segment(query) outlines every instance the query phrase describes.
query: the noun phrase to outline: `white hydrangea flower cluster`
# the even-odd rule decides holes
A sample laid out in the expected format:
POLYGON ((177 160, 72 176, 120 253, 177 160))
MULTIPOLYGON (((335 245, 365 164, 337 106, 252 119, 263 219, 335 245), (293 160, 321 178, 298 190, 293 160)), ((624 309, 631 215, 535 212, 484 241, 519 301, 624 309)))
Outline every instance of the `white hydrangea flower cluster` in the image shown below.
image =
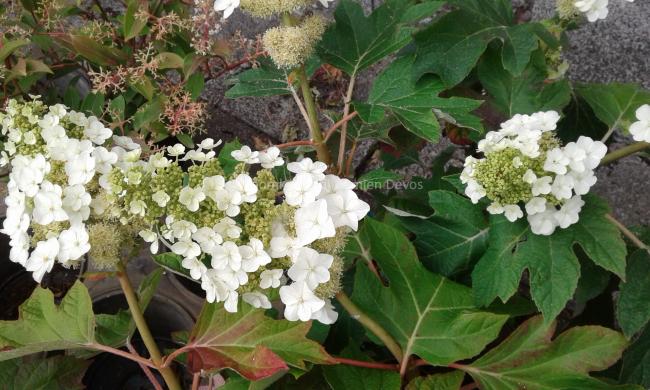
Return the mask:
POLYGON ((337 317, 329 300, 333 288, 324 288, 329 282, 339 289, 340 263, 336 258, 348 229, 357 229, 358 223, 369 211, 369 206, 354 194, 354 184, 348 180, 325 174, 326 165, 307 158, 287 164, 288 171, 296 175, 280 189, 270 170, 284 165, 279 148, 272 147, 264 151, 253 151, 247 145, 230 153, 238 163, 232 174, 225 175, 212 149, 219 144, 206 139, 197 149, 188 151, 180 144, 167 148, 167 156, 160 152, 150 156, 149 161, 115 169, 108 184, 114 200, 122 205, 124 222, 138 218, 149 226, 140 232, 141 237, 152 244, 152 252, 158 252, 158 242, 162 241, 171 251, 182 258, 181 264, 195 280, 199 281, 209 302, 223 302, 226 311, 237 312, 239 297, 255 307, 270 308, 269 292, 278 288, 281 300, 285 305, 285 318, 292 321, 316 319, 324 323, 333 323, 337 317), (185 173, 178 164, 184 161, 192 162, 192 166, 185 173), (253 178, 249 170, 258 165, 262 167, 253 178), (275 200, 279 189, 285 193, 282 201, 275 200))
POLYGON ((644 104, 637 109, 635 113, 636 115, 637 121, 632 124, 629 129, 630 133, 635 141, 644 142, 650 143, 650 105, 644 104))
POLYGON ((525 211, 533 233, 541 235, 550 235, 558 228, 566 228, 577 222, 584 202, 580 196, 587 194, 596 181, 594 171, 607 151, 607 147, 601 142, 582 135, 577 141, 561 146, 554 133, 560 116, 555 110, 527 115, 517 115, 502 124, 500 130, 488 132, 478 145, 478 150, 483 153, 484 158, 467 157, 460 179, 466 186, 465 193, 475 203, 486 196, 492 203, 486 208, 490 214, 503 214, 511 223, 523 217, 525 211))
POLYGON ((209 302, 223 302, 227 311, 237 311, 239 297, 256 307, 271 308, 270 293, 277 289, 288 320, 334 322, 338 316, 329 300, 340 288, 343 265, 340 255, 347 235, 369 211, 369 206, 356 196, 353 182, 326 173, 326 165, 307 158, 286 165, 293 178, 281 187, 271 170, 285 164, 277 146, 256 152, 246 146, 232 152, 227 175, 214 149, 222 143, 208 138, 189 151, 180 143, 158 152, 146 152, 129 137, 116 136, 97 119, 69 110, 63 105, 46 106, 39 101, 21 103, 11 100, 0 120, 6 140, 1 159, 11 165, 7 215, 2 232, 11 237, 11 260, 22 264, 39 281, 57 262, 67 266, 77 265, 87 253, 91 259, 106 268, 114 266, 128 250, 137 248, 138 237, 151 244, 151 252, 158 252, 160 241, 182 259, 181 265, 192 278, 200 282, 209 302))
MULTIPOLYGON (((604 19, 608 16, 609 12, 609 0, 577 0, 573 3, 576 9, 583 13, 587 18, 589 22, 595 22, 604 19)), ((628 2, 634 2, 634 0, 625 0, 628 2)))
POLYGON ((127 153, 121 148, 116 146, 110 151, 103 146, 112 136, 112 131, 104 126, 97 118, 73 111, 60 104, 48 107, 37 100, 23 104, 11 99, 6 108, 6 113, 0 113, 1 132, 7 138, 2 153, 2 165, 11 164, 6 202, 8 208, 2 231, 11 238, 10 260, 22 265, 33 274, 34 279, 40 282, 45 273, 49 272, 56 262, 69 266, 80 260, 90 249, 89 237, 85 222, 94 214, 101 213, 103 208, 94 202, 91 195, 97 191, 97 178, 108 173, 121 154, 127 153))

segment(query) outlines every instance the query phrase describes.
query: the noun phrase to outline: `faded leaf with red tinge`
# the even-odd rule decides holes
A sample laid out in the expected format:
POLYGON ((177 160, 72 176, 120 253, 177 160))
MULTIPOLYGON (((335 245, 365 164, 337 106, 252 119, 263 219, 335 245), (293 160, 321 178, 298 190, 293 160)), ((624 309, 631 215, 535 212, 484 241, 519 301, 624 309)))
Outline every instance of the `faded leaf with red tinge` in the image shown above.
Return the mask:
POLYGON ((188 353, 189 368, 194 372, 227 368, 233 369, 249 380, 256 380, 267 377, 281 370, 288 370, 290 366, 301 369, 307 369, 306 362, 321 364, 331 364, 336 363, 319 344, 305 337, 312 323, 293 322, 272 319, 264 315, 264 310, 253 308, 243 302, 238 313, 227 313, 220 304, 209 304, 204 307, 191 334, 190 342, 182 349, 188 353))

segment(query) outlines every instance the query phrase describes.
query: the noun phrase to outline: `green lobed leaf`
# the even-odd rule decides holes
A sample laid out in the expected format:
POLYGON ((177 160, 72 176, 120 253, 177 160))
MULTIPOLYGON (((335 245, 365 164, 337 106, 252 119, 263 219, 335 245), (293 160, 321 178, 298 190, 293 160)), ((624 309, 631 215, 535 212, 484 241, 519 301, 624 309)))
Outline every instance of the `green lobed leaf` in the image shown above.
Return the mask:
POLYGON ((351 0, 342 0, 337 7, 334 14, 335 22, 326 31, 317 47, 317 53, 326 62, 342 70, 351 76, 355 76, 362 70, 403 47, 411 40, 410 30, 403 27, 402 19, 412 2, 408 0, 389 0, 385 2, 366 17, 360 4, 351 0))
POLYGON ((531 24, 515 25, 510 0, 453 0, 449 2, 459 8, 446 14, 431 25, 414 36, 417 49, 417 58, 414 67, 417 76, 430 72, 438 74, 447 86, 453 86, 462 81, 472 70, 490 42, 497 39, 503 42, 500 55, 504 68, 514 75, 520 74, 528 64, 531 53, 538 47, 538 41, 531 24))
POLYGON ((495 50, 488 50, 478 65, 478 76, 483 86, 489 93, 491 102, 507 117, 511 117, 515 114, 529 114, 540 111, 555 110, 559 111, 568 104, 571 98, 571 90, 569 84, 566 80, 559 80, 552 82, 545 81, 547 76, 544 55, 541 50, 533 53, 530 62, 519 75, 513 75, 504 68, 499 52, 495 50))
POLYGON ((180 255, 175 254, 171 252, 164 252, 153 256, 154 261, 161 266, 170 271, 174 273, 185 277, 191 279, 189 271, 181 265, 182 259, 180 255))
POLYGON ((543 236, 532 234, 526 221, 522 220, 511 223, 501 216, 490 217, 489 248, 476 265, 472 273, 472 283, 476 304, 487 305, 497 296, 505 303, 517 290, 522 272, 528 268, 530 275, 530 286, 533 299, 547 321, 555 318, 575 292, 580 274, 580 265, 572 247, 577 243, 595 264, 624 278, 626 249, 625 244, 617 229, 604 215, 609 211, 606 203, 594 196, 584 196, 586 203, 581 212, 579 222, 566 229, 558 229, 552 236, 543 236))
POLYGON ((366 235, 370 247, 369 251, 388 281, 388 288, 361 262, 357 269, 352 299, 363 311, 385 328, 402 347, 405 359, 414 354, 434 365, 444 365, 476 355, 497 336, 507 316, 476 310, 473 304, 470 289, 426 270, 418 260, 413 246, 401 232, 387 225, 372 219, 365 219, 362 236, 366 235))
POLYGON ((359 367, 342 364, 337 364, 339 365, 323 366, 323 374, 327 383, 332 390, 362 389, 385 390, 399 390, 401 385, 401 380, 399 372, 359 367))
POLYGON ((405 11, 401 17, 401 22, 416 22, 424 18, 433 16, 445 3, 444 1, 434 1, 428 0, 414 5, 409 8, 405 11))
POLYGON ((650 255, 647 251, 639 249, 630 256, 627 267, 627 281, 621 282, 616 314, 619 323, 625 335, 630 338, 647 324, 650 319, 650 255))
POLYGON ((575 87, 577 94, 585 99, 594 111, 595 115, 610 128, 616 128, 623 124, 636 121, 635 110, 643 104, 647 104, 650 100, 650 91, 644 89, 635 84, 623 84, 619 83, 601 84, 590 83, 588 84, 580 84, 575 87))
POLYGON ((0 387, 5 390, 33 390, 37 389, 58 390, 67 390, 84 389, 82 382, 83 376, 90 362, 67 356, 58 355, 47 358, 39 358, 33 359, 19 358, 0 362, 0 387))
POLYGON ((235 84, 225 94, 226 97, 231 99, 240 97, 251 96, 258 97, 291 94, 287 78, 288 76, 286 72, 276 67, 271 59, 267 57, 262 57, 259 61, 259 67, 244 71, 236 76, 230 83, 235 84))
MULTIPOLYGON (((95 332, 95 339, 101 344, 117 348, 122 347, 125 343, 126 339, 132 334, 132 318, 129 312, 125 310, 121 310, 114 314, 95 314, 95 321, 96 325, 95 332)), ((91 351, 80 355, 77 356, 89 356, 95 353, 91 351)))
POLYGON ((356 183, 358 188, 365 191, 368 190, 379 189, 383 189, 386 183, 392 181, 398 180, 402 177, 400 175, 394 172, 389 171, 380 168, 380 169, 373 170, 361 176, 356 183))
POLYGON ((585 100, 576 94, 572 94, 572 98, 569 104, 564 111, 564 115, 558 123, 556 133, 564 143, 575 141, 581 136, 588 136, 593 139, 602 139, 608 130, 608 126, 597 118, 593 110, 585 100))
POLYGON ((404 217, 400 219, 404 226, 416 235, 414 243, 421 261, 432 271, 447 276, 452 275, 467 268, 471 264, 477 261, 486 250, 489 227, 481 207, 473 204, 466 198, 449 191, 438 190, 429 192, 429 204, 437 213, 427 219, 408 217, 404 217))
POLYGON ((67 293, 58 306, 54 302, 54 297, 51 291, 40 287, 36 288, 28 300, 19 307, 19 319, 15 321, 0 321, 0 361, 11 359, 38 352, 65 349, 74 349, 86 347, 94 342, 94 318, 91 299, 86 288, 81 282, 77 281, 67 293))
MULTIPOLYGON (((501 343, 473 363, 458 367, 470 374, 482 390, 518 390, 524 388, 531 390, 553 389, 558 390, 593 389, 610 389, 614 387, 590 377, 589 372, 603 370, 615 363, 620 357, 627 344, 626 340, 621 334, 610 329, 597 326, 573 327, 551 341, 555 328, 555 323, 546 324, 540 315, 528 320, 521 325, 501 343)), ((631 389, 637 387, 625 387, 631 389)))
POLYGON ((620 374, 620 379, 622 383, 633 383, 641 385, 645 388, 650 388, 650 327, 647 327, 634 341, 627 349, 623 356, 620 374))
POLYGON ((218 157, 220 164, 224 171, 225 175, 230 175, 234 172, 236 165, 240 163, 232 157, 231 153, 232 151, 240 149, 242 146, 238 139, 229 142, 226 142, 219 152, 218 157))
POLYGON ((220 390, 263 390, 269 388, 272 384, 276 382, 284 376, 288 372, 284 371, 278 371, 277 373, 266 378, 255 381, 250 381, 242 377, 229 377, 227 381, 223 386, 219 387, 220 390))
POLYGON ((452 371, 452 372, 441 374, 437 374, 417 377, 408 383, 405 390, 460 390, 465 374, 461 371, 452 371))
POLYGON ((221 304, 205 304, 191 335, 189 343, 182 349, 188 353, 188 365, 193 372, 227 368, 233 369, 248 380, 258 380, 289 369, 289 366, 305 370, 307 362, 322 364, 330 364, 334 362, 321 345, 305 337, 312 323, 294 322, 283 320, 274 320, 265 316, 264 310, 256 309, 242 302, 237 313, 227 313, 221 304))
MULTIPOLYGON (((414 56, 408 56, 396 60, 387 67, 375 80, 367 103, 376 109, 380 109, 391 114, 410 132, 428 141, 436 142, 440 136, 440 125, 434 110, 444 119, 461 127, 467 127, 480 132, 482 131, 479 119, 470 113, 482 105, 481 101, 458 97, 442 98, 438 96, 445 88, 439 79, 433 77, 424 79, 416 83, 412 76, 414 56)), ((374 120, 379 115, 373 115, 374 120)))

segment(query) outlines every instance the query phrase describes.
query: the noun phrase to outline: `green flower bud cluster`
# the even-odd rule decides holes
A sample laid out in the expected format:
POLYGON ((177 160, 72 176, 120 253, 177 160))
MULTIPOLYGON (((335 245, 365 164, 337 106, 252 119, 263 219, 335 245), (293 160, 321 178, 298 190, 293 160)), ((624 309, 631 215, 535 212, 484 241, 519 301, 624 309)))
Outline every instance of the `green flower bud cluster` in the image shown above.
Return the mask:
POLYGON ((286 12, 290 13, 308 6, 314 1, 312 0, 240 0, 240 6, 242 10, 256 17, 267 18, 272 16, 281 14, 286 12))
POLYGON ((90 260, 97 269, 104 270, 113 269, 121 258, 121 250, 124 239, 121 229, 124 226, 118 223, 101 222, 88 225, 89 241, 91 248, 88 256, 90 260))
POLYGON ((30 239, 30 243, 31 247, 35 247, 38 242, 47 240, 50 237, 55 237, 59 235, 63 230, 68 229, 70 225, 69 221, 65 221, 61 222, 54 222, 47 225, 42 225, 35 223, 30 224, 32 232, 30 239))
POLYGON ((524 156, 519 150, 511 148, 507 148, 489 155, 491 156, 477 163, 475 168, 476 172, 475 178, 486 190, 487 197, 493 201, 502 204, 516 204, 519 202, 527 202, 532 196, 530 185, 523 181, 523 176, 529 168, 537 173, 536 167, 540 165, 537 161, 524 156))
MULTIPOLYGON (((533 196, 530 184, 525 182, 523 178, 524 174, 530 169, 539 177, 549 174, 543 168, 547 151, 558 146, 559 142, 551 131, 543 134, 539 142, 540 148, 540 153, 538 157, 532 158, 524 155, 520 150, 510 147, 490 153, 488 157, 477 162, 475 166, 475 180, 485 188, 487 198, 502 205, 511 204, 516 204, 520 202, 528 202, 533 196)), ((547 195, 548 200, 554 203, 558 201, 551 195, 547 195)))
POLYGON ((166 167, 157 169, 156 174, 151 181, 151 199, 153 204, 150 212, 158 218, 163 217, 166 211, 175 218, 179 217, 186 212, 185 207, 178 202, 180 192, 182 188, 183 179, 185 174, 180 166, 175 162, 166 167), (160 207, 157 203, 153 201, 153 194, 161 191, 169 196, 169 201, 165 207, 160 207))
POLYGON ((61 161, 50 161, 50 172, 44 177, 49 181, 54 184, 59 185, 63 187, 67 185, 68 178, 65 169, 65 163, 61 161))
POLYGON ((268 169, 263 169, 258 171, 255 178, 253 179, 258 188, 258 192, 257 195, 258 199, 264 199, 269 200, 275 202, 277 193, 279 189, 279 185, 277 181, 274 176, 272 171, 268 169))
POLYGON ((223 176, 224 174, 223 168, 221 166, 218 159, 214 158, 199 165, 193 165, 188 168, 189 181, 189 185, 192 187, 201 186, 204 178, 219 175, 223 176))
POLYGON ((8 141, 14 143, 16 149, 16 153, 27 156, 33 156, 40 153, 44 153, 46 149, 46 144, 41 135, 41 128, 38 123, 39 119, 47 112, 47 107, 41 101, 19 102, 12 99, 9 103, 7 109, 7 114, 1 114, 0 119, 0 123, 6 120, 11 122, 10 130, 8 136, 8 141))
POLYGON ((342 290, 342 280, 344 263, 341 257, 335 255, 333 262, 330 268, 329 267, 330 279, 325 283, 321 284, 316 288, 314 292, 316 296, 322 299, 327 299, 334 298, 335 295, 342 290))
POLYGON ((241 214, 243 217, 243 225, 242 238, 245 242, 249 238, 256 238, 262 241, 265 247, 268 247, 271 239, 272 227, 273 222, 278 214, 279 209, 275 205, 275 200, 262 199, 258 198, 257 202, 251 203, 246 203, 241 206, 241 214))
POLYGON ((325 30, 327 25, 324 18, 318 15, 314 15, 304 19, 300 25, 294 26, 280 26, 269 29, 263 36, 263 41, 264 47, 278 67, 286 69, 291 69, 301 65, 312 55, 315 45, 317 44, 325 30))
POLYGON ((347 227, 340 227, 336 229, 336 233, 334 237, 324 238, 317 240, 310 245, 311 247, 320 253, 327 253, 335 256, 340 254, 343 250, 346 244, 348 236, 349 230, 347 227))
POLYGON ((88 225, 89 241, 91 248, 88 254, 89 259, 97 269, 104 270, 114 269, 116 264, 123 258, 128 260, 131 252, 139 247, 139 240, 136 239, 138 233, 145 225, 141 222, 122 224, 115 220, 107 219, 88 225))
POLYGON ((556 9, 561 20, 570 21, 575 20, 580 14, 580 12, 575 5, 576 0, 557 0, 556 5, 556 9))

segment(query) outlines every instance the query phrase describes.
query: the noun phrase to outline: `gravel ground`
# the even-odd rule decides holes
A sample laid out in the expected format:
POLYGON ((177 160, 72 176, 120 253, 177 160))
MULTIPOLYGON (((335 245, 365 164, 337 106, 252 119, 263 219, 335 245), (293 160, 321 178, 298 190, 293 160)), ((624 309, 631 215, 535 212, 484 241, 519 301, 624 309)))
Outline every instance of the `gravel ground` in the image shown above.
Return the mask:
MULTIPOLYGON (((606 19, 595 23, 590 23, 568 33, 570 46, 566 51, 566 58, 570 63, 569 77, 574 80, 584 82, 633 82, 642 84, 646 88, 650 88, 650 1, 637 0, 634 4, 623 0, 610 0, 610 13, 606 19)), ((595 192, 608 200, 615 216, 628 225, 640 224, 650 225, 650 168, 648 160, 637 156, 631 156, 597 171, 598 182, 594 188, 595 192)), ((540 19, 548 17, 554 13, 555 0, 535 0, 532 10, 533 19, 540 19)), ((631 142, 631 140, 620 137, 617 141, 631 142)), ((620 147, 621 143, 615 143, 612 148, 620 147)))

